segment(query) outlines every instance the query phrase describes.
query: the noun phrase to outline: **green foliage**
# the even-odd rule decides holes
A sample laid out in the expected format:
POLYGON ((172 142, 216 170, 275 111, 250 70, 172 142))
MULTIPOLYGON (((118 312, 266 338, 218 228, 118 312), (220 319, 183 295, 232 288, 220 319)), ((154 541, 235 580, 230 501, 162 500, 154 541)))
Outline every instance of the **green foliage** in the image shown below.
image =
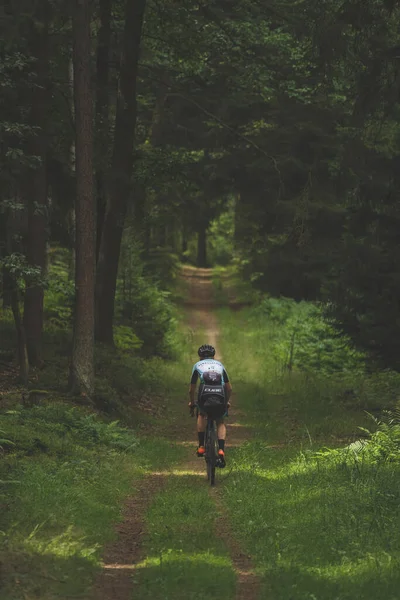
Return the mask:
POLYGON ((164 287, 169 287, 177 272, 177 266, 176 257, 166 252, 160 252, 153 257, 154 261, 146 264, 142 257, 142 246, 128 230, 124 239, 122 260, 120 266, 117 299, 119 316, 124 326, 130 326, 141 343, 141 351, 145 356, 156 355, 168 355, 170 348, 169 341, 176 324, 170 299, 170 292, 164 287), (164 268, 164 275, 160 275, 164 268))
POLYGON ((19 253, 12 253, 0 260, 0 268, 3 267, 10 273, 17 288, 21 290, 25 289, 26 281, 29 280, 30 284, 43 285, 44 283, 40 268, 28 264, 26 257, 19 253))
POLYGON ((229 210, 223 213, 211 223, 208 232, 208 252, 209 260, 211 265, 219 265, 226 266, 230 264, 232 260, 234 248, 234 206, 232 202, 229 207, 229 210))
POLYGON ((261 597, 272 597, 278 600, 313 598, 328 600, 357 597, 370 600, 380 597, 396 597, 400 579, 399 575, 400 539, 399 535, 400 513, 399 507, 400 491, 399 465, 390 463, 378 465, 360 461, 356 464, 343 464, 343 457, 335 463, 330 459, 318 458, 283 450, 255 441, 231 453, 234 463, 231 477, 227 479, 224 489, 224 504, 234 529, 244 544, 244 550, 250 553, 262 573, 261 597))
POLYGON ((72 325, 73 306, 75 297, 75 286, 70 277, 69 266, 71 259, 71 252, 66 249, 58 247, 53 247, 50 253, 50 257, 44 306, 45 314, 48 324, 57 329, 71 329, 72 325))
POLYGON ((161 468, 172 465, 181 455, 181 450, 162 440, 148 442, 133 431, 115 421, 107 422, 89 410, 55 398, 48 403, 27 409, 17 406, 0 414, 0 428, 13 444, 3 447, 0 469, 0 496, 2 507, 0 518, 0 559, 4 567, 2 582, 2 596, 7 599, 39 596, 45 600, 61 596, 81 597, 85 594, 99 568, 104 544, 114 538, 114 523, 120 518, 121 504, 128 494, 132 494, 132 484, 146 469, 161 468))
POLYGON ((339 371, 356 373, 363 370, 365 358, 361 353, 355 350, 350 338, 339 332, 332 321, 324 317, 325 312, 324 307, 306 302, 297 303, 289 299, 264 298, 254 312, 262 322, 264 314, 276 327, 276 339, 271 349, 274 356, 281 365, 290 369, 294 367, 304 372, 311 372, 321 375, 328 375, 339 371))
POLYGON ((146 390, 156 391, 160 387, 161 383, 158 377, 157 371, 159 363, 163 361, 159 358, 145 359, 142 354, 139 357, 136 351, 123 350, 115 351, 111 357, 109 347, 98 345, 95 350, 95 361, 97 377, 96 384, 96 395, 98 396, 111 407, 117 408, 121 398, 128 397, 129 401, 133 396, 146 390))
POLYGON ((120 450, 133 450, 137 445, 137 440, 132 431, 118 425, 118 421, 107 423, 101 420, 95 415, 59 402, 51 402, 46 405, 9 411, 3 415, 2 420, 7 426, 7 430, 11 436, 13 444, 13 454, 22 455, 28 455, 44 453, 55 453, 59 455, 67 455, 74 451, 73 446, 77 445, 91 448, 98 444, 104 448, 120 450))
POLYGON ((142 342, 132 330, 132 328, 127 326, 122 325, 118 325, 114 327, 114 336, 115 344, 117 348, 123 351, 128 351, 137 350, 141 348, 142 342))
POLYGON ((178 256, 167 249, 158 249, 152 249, 149 255, 144 262, 144 273, 146 277, 149 277, 163 289, 172 289, 180 272, 180 265, 178 256))
MULTIPOLYGON (((14 443, 14 442, 8 439, 7 439, 0 437, 0 450, 3 450, 3 446, 7 446, 15 444, 14 443)), ((4 431, 0 430, 0 436, 4 435, 4 431)))
POLYGON ((157 286, 143 277, 138 277, 132 284, 132 291, 131 300, 126 303, 124 309, 124 314, 129 316, 134 331, 143 343, 142 352, 146 355, 168 355, 168 334, 175 323, 172 306, 168 300, 170 293, 166 291, 159 290, 157 286))
POLYGON ((380 418, 371 417, 375 426, 375 431, 372 432, 365 427, 361 428, 362 432, 367 435, 369 439, 357 441, 344 448, 334 449, 324 449, 314 455, 319 460, 337 465, 345 465, 355 469, 362 470, 369 465, 376 465, 387 462, 400 462, 400 414, 398 410, 396 411, 388 411, 380 418))

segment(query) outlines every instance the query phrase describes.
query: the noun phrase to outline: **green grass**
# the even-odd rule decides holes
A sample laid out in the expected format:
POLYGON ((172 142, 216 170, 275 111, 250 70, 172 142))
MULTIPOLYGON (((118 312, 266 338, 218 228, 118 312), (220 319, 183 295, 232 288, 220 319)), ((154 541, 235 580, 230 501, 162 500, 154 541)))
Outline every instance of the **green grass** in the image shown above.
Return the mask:
MULTIPOLYGON (((174 436, 181 438, 183 430, 196 441, 194 421, 189 421, 187 405, 189 372, 197 357, 196 351, 205 336, 181 324, 177 331, 170 360, 154 358, 144 360, 133 352, 121 349, 111 355, 105 348, 96 348, 97 386, 95 405, 77 406, 64 394, 70 338, 54 324, 45 332, 46 368, 35 375, 34 388, 49 391, 37 406, 21 405, 21 389, 13 388, 6 396, 0 416, 0 559, 3 569, 2 600, 53 600, 58 597, 85 598, 99 566, 104 544, 113 537, 114 523, 120 519, 123 500, 135 492, 142 476, 155 471, 170 471, 165 488, 153 498, 146 515, 145 559, 134 571, 141 600, 197 600, 213 597, 230 600, 235 596, 235 575, 228 551, 218 534, 219 518, 204 478, 176 466, 186 460, 189 450, 172 442, 174 436)), ((250 554, 262 578, 260 597, 278 600, 396 600, 400 597, 400 471, 397 432, 381 432, 373 438, 377 452, 317 452, 327 445, 338 449, 359 437, 359 425, 376 428, 364 410, 378 411, 394 404, 398 391, 398 375, 390 372, 368 375, 358 370, 321 375, 317 370, 285 369, 281 351, 288 338, 285 326, 250 308, 234 313, 224 309, 218 311, 221 349, 235 392, 233 401, 241 411, 240 424, 248 426, 252 439, 239 449, 227 447, 230 473, 219 480, 221 498, 232 528, 246 554, 250 554)), ((0 351, 7 355, 15 342, 2 334, 0 351)), ((1 331, 12 333, 10 322, 6 318, 1 331)))
POLYGON ((103 544, 113 537, 113 524, 121 517, 121 507, 125 496, 134 492, 135 484, 146 471, 168 467, 182 460, 183 450, 164 439, 153 440, 139 439, 135 433, 114 423, 106 423, 86 410, 57 402, 45 406, 28 409, 20 408, 0 416, 0 426, 3 438, 14 444, 2 444, 7 453, 3 457, 0 470, 1 529, 0 554, 4 569, 4 600, 22 600, 34 594, 44 600, 65 594, 69 597, 80 597, 90 584, 99 565, 103 544))
POLYGON ((379 598, 397 599, 400 582, 400 466, 386 463, 379 466, 346 464, 341 461, 328 463, 279 453, 258 442, 231 453, 234 464, 232 477, 228 479, 224 488, 224 498, 231 521, 246 550, 252 554, 257 566, 263 574, 263 590, 261 597, 298 600, 316 598, 326 600, 349 600, 356 597, 368 600, 379 598))
POLYGON ((283 327, 254 313, 253 309, 244 309, 239 312, 232 312, 227 309, 219 309, 218 318, 222 333, 221 340, 224 362, 231 377, 237 401, 247 414, 248 424, 253 426, 257 434, 272 442, 281 441, 316 448, 324 444, 334 445, 353 440, 360 436, 359 426, 370 426, 369 411, 379 414, 384 408, 394 406, 399 389, 399 376, 394 373, 378 373, 371 375, 359 372, 339 372, 328 375, 317 371, 303 372, 295 368, 288 372, 275 348, 281 339, 276 335, 283 327))
POLYGON ((208 488, 204 476, 200 479, 196 475, 177 472, 169 478, 166 489, 157 495, 147 514, 148 535, 145 544, 148 557, 139 565, 136 577, 140 586, 140 599, 176 600, 201 600, 207 597, 214 597, 223 600, 230 600, 234 597, 235 583, 235 575, 228 552, 218 535, 218 520, 214 503, 208 493, 208 488))
MULTIPOLYGON (((30 597, 51 600, 57 597, 85 597, 99 566, 104 544, 114 536, 114 524, 120 519, 123 502, 128 495, 133 494, 141 477, 148 472, 170 468, 183 460, 187 450, 164 438, 169 425, 181 421, 184 405, 187 401, 187 381, 181 391, 178 384, 190 362, 191 334, 183 327, 176 334, 177 353, 170 361, 155 359, 144 360, 132 353, 117 351, 111 355, 101 348, 97 348, 96 363, 98 372, 95 405, 79 406, 65 392, 69 346, 69 335, 53 326, 45 332, 46 368, 35 374, 30 386, 47 392, 37 405, 20 404, 23 390, 12 386, 4 398, 3 409, 0 413, 0 507, 0 560, 2 564, 2 600, 25 600, 30 597), (146 412, 147 404, 157 412, 146 412)), ((10 337, 1 336, 3 352, 8 351, 10 337)), ((9 320, 3 319, 2 331, 13 330, 9 320)))
POLYGON ((235 314, 225 310, 219 311, 222 351, 235 393, 234 403, 246 413, 243 421, 253 432, 252 441, 238 449, 228 449, 233 472, 224 485, 223 497, 233 528, 263 577, 261 598, 303 600, 398 599, 400 586, 400 464, 392 462, 397 443, 395 430, 390 441, 382 440, 383 433, 373 436, 373 443, 380 444, 386 452, 365 451, 355 458, 353 453, 329 452, 319 455, 317 451, 324 446, 340 447, 363 435, 358 426, 367 426, 373 430, 377 427, 365 413, 365 409, 392 406, 398 385, 397 374, 362 375, 358 372, 320 377, 318 372, 304 374, 299 371, 285 372, 274 354, 277 327, 267 319, 262 320, 247 309, 235 314))

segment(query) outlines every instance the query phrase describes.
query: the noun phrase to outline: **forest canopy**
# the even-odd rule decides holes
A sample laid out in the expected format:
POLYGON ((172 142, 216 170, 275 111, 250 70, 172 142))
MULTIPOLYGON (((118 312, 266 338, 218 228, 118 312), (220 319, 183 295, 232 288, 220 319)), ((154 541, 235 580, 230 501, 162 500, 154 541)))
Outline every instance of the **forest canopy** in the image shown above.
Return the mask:
POLYGON ((20 0, 2 4, 0 24, 1 79, 0 118, 0 211, 1 292, 4 309, 12 308, 18 336, 21 374, 25 380, 30 366, 40 366, 44 317, 48 319, 55 293, 62 296, 69 328, 75 301, 74 338, 70 386, 90 392, 93 386, 93 339, 112 346, 121 336, 147 353, 165 353, 171 315, 167 292, 181 260, 203 267, 233 262, 241 276, 270 296, 317 301, 337 330, 346 333, 374 364, 398 369, 400 352, 399 183, 400 139, 399 123, 400 59, 399 6, 393 0, 332 0, 210 1, 100 0, 96 2, 56 0, 20 0), (58 272, 57 291, 48 273, 58 272))

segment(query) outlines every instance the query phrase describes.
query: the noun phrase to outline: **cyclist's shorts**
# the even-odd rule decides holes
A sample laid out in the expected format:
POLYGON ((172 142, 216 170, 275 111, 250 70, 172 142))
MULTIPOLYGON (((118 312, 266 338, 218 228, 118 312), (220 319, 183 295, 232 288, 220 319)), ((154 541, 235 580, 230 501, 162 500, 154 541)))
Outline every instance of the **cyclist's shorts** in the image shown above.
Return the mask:
MULTIPOLYGON (((207 412, 200 410, 200 409, 197 404, 196 407, 196 416, 197 418, 200 414, 202 417, 206 417, 208 416, 207 412)), ((223 420, 223 419, 229 417, 228 410, 227 408, 226 411, 220 416, 213 417, 214 419, 218 421, 223 420)))

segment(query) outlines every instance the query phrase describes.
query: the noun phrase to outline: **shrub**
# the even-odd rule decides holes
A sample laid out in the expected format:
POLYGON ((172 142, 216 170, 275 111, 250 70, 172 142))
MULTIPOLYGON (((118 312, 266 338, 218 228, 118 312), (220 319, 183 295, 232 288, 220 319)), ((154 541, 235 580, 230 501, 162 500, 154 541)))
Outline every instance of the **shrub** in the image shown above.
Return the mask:
POLYGON ((124 314, 129 317, 133 329, 142 342, 142 353, 147 356, 155 355, 164 356, 168 355, 168 335, 175 324, 172 305, 169 301, 169 292, 159 290, 155 285, 141 276, 136 278, 132 285, 133 292, 130 301, 126 302, 124 308, 124 314))
POLYGON ((118 325, 114 327, 114 338, 117 348, 123 351, 131 351, 136 349, 140 349, 142 345, 142 341, 138 337, 133 331, 131 327, 122 325, 118 325))
POLYGON ((272 351, 276 359, 282 366, 291 369, 295 367, 304 372, 313 372, 325 375, 345 371, 358 372, 364 369, 364 355, 355 349, 349 337, 341 333, 336 329, 333 321, 326 318, 324 314, 324 307, 308 302, 296 302, 290 299, 265 298, 256 309, 255 314, 262 319, 266 317, 276 326, 275 341, 272 345, 272 351))
POLYGON ((95 413, 89 413, 82 408, 72 407, 61 403, 51 402, 45 405, 33 407, 29 409, 18 409, 5 413, 1 418, 8 442, 13 444, 12 452, 18 454, 55 453, 68 455, 75 446, 91 447, 99 444, 106 448, 124 450, 133 449, 137 444, 137 439, 132 431, 120 426, 117 420, 110 423, 101 420, 95 413))
MULTIPOLYGON (((157 355, 164 356, 169 353, 168 340, 174 325, 172 304, 169 299, 170 293, 166 290, 167 280, 161 284, 155 273, 165 271, 165 279, 169 279, 171 273, 176 267, 176 257, 165 252, 159 252, 157 260, 147 267, 153 274, 153 278, 146 272, 146 265, 141 257, 142 247, 134 238, 128 236, 130 231, 126 231, 124 239, 117 292, 117 317, 125 327, 130 327, 141 342, 141 353, 146 356, 157 355)), ((124 329, 126 342, 127 329, 124 329)))

